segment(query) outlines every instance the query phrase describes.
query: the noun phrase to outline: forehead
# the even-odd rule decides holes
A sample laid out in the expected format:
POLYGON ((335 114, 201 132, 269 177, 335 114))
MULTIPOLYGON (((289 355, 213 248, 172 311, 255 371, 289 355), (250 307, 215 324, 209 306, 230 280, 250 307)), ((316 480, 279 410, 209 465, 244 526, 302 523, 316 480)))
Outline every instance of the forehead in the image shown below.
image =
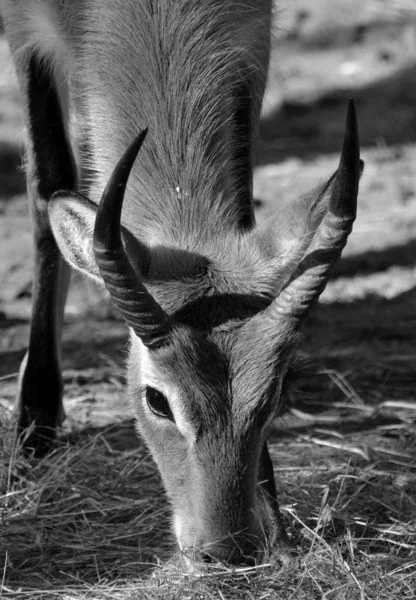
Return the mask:
POLYGON ((247 240, 239 243, 233 238, 221 240, 202 249, 202 254, 175 249, 152 249, 152 262, 147 285, 152 294, 174 321, 208 333, 215 329, 226 325, 230 321, 242 321, 256 315, 270 304, 274 295, 272 271, 267 261, 262 257, 257 248, 249 244, 247 240))
POLYGON ((165 378, 169 380, 178 388, 198 402, 207 397, 212 397, 215 390, 215 397, 225 404, 229 397, 230 371, 229 353, 224 344, 218 344, 209 336, 200 331, 187 327, 179 326, 174 328, 171 344, 152 354, 151 358, 155 366, 165 378))

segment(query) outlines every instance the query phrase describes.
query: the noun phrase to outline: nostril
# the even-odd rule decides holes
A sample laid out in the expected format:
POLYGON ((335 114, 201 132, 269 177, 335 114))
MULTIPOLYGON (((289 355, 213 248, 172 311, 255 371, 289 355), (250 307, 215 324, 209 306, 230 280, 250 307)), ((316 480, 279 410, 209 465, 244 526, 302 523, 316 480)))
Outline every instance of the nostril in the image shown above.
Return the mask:
POLYGON ((260 541, 256 536, 241 535, 223 537, 220 541, 199 541, 199 543, 192 546, 187 546, 190 552, 189 556, 190 560, 200 564, 212 565, 218 562, 227 565, 234 566, 243 565, 248 567, 252 567, 263 562, 264 557, 260 541))
POLYGON ((204 552, 202 552, 201 555, 202 561, 207 564, 213 563, 212 562, 212 557, 208 554, 204 552))

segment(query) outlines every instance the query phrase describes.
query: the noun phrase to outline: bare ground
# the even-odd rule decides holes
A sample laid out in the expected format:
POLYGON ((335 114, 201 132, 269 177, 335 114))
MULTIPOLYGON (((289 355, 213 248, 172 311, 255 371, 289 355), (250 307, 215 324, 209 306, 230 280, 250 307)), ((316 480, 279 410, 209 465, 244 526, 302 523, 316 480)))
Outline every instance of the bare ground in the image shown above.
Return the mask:
POLYGON ((5 45, 0 43, 0 188, 0 430, 0 563, 3 567, 2 595, 12 598, 164 598, 378 599, 416 598, 416 403, 416 31, 412 2, 351 2, 346 12, 323 0, 315 3, 293 2, 294 19, 289 10, 276 37, 255 185, 260 221, 286 197, 294 197, 334 172, 342 137, 345 103, 349 95, 356 97, 365 165, 360 191, 359 216, 347 248, 320 303, 306 323, 291 377, 289 410, 273 427, 270 440, 282 509, 295 554, 291 568, 267 567, 234 573, 218 568, 202 577, 185 577, 172 567, 178 557, 170 532, 169 510, 157 472, 142 443, 135 435, 131 409, 124 397, 125 328, 99 290, 74 275, 63 342, 66 419, 56 452, 40 463, 27 462, 12 448, 13 420, 11 416, 17 371, 27 344, 30 314, 31 240, 23 174, 16 170, 21 156, 21 114, 5 45))

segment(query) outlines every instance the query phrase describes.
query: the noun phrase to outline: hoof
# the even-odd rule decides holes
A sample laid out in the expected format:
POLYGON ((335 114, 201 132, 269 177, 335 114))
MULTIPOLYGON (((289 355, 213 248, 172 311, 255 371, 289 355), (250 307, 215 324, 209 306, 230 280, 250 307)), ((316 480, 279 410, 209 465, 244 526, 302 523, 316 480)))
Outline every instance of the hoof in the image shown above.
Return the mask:
POLYGON ((28 426, 23 426, 19 420, 18 427, 18 444, 21 446, 26 457, 42 458, 53 450, 56 442, 57 432, 55 427, 39 426, 34 421, 28 426))
POLYGON ((62 400, 63 390, 62 378, 59 370, 52 367, 45 369, 39 368, 36 364, 32 364, 26 354, 20 369, 18 385, 18 392, 16 406, 16 414, 18 425, 19 442, 23 449, 25 455, 40 458, 44 456, 53 449, 56 440, 57 428, 62 422, 64 417, 62 400))

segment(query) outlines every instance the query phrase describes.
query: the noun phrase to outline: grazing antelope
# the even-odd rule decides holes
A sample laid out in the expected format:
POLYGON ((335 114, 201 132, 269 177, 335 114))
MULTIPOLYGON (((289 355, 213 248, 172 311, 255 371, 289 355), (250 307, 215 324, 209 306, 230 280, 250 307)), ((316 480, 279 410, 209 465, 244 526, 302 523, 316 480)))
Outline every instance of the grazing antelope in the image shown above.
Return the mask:
POLYGON ((180 547, 207 561, 212 557, 232 563, 261 560, 267 547, 284 556, 287 543, 277 504, 273 470, 266 443, 267 429, 278 411, 283 383, 300 325, 326 285, 330 270, 344 247, 354 222, 361 165, 355 111, 351 100, 339 169, 326 183, 278 211, 261 228, 255 225, 252 192, 252 158, 269 60, 272 0, 0 0, 5 32, 10 45, 24 100, 28 134, 27 177, 35 240, 35 266, 32 321, 29 348, 21 368, 19 386, 19 430, 33 427, 25 445, 40 456, 49 449, 63 415, 60 364, 60 337, 70 265, 105 286, 130 329, 131 338, 128 365, 128 387, 137 415, 137 425, 159 468, 172 505, 174 529, 180 547))

